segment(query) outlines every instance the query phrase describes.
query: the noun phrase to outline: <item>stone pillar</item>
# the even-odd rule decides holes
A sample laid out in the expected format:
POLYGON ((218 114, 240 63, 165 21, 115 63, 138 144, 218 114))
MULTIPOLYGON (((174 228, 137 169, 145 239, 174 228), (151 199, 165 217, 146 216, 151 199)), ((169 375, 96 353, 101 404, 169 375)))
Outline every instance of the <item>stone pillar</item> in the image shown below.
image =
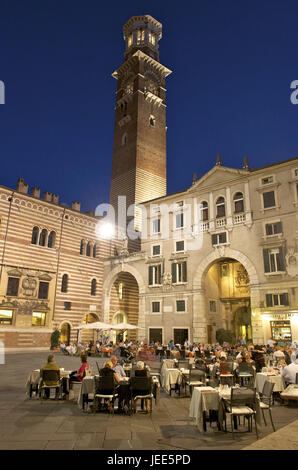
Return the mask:
POLYGON ((193 342, 197 343, 199 342, 203 343, 203 342, 207 343, 207 317, 205 295, 205 289, 200 289, 193 294, 193 342))
POLYGON ((260 304, 261 300, 261 291, 259 286, 250 286, 251 300, 251 313, 252 335, 252 339, 254 344, 258 344, 262 345, 265 340, 261 312, 260 304))
POLYGON ((145 308, 146 304, 145 301, 146 299, 144 293, 139 292, 139 308, 138 321, 138 325, 139 329, 137 331, 137 337, 138 341, 144 341, 146 338, 146 331, 145 312, 145 308))

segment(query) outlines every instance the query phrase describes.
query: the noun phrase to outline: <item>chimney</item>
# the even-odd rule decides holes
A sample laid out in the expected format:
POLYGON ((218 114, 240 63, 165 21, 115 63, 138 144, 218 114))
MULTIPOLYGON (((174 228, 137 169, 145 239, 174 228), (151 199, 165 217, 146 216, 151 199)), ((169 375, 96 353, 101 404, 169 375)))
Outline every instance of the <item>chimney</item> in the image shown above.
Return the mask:
POLYGON ((73 201, 72 204, 72 210, 79 211, 80 211, 81 203, 77 201, 73 201))
POLYGON ((51 193, 47 191, 45 191, 44 194, 44 200, 48 202, 52 202, 52 193, 51 193))
POLYGON ((34 187, 31 190, 32 196, 36 198, 40 198, 40 188, 34 187))
POLYGON ((25 183, 23 178, 19 178, 17 184, 17 188, 16 188, 18 192, 25 194, 28 194, 28 184, 25 183))
POLYGON ((59 195, 55 194, 52 194, 52 201, 54 204, 58 204, 59 202, 59 195))

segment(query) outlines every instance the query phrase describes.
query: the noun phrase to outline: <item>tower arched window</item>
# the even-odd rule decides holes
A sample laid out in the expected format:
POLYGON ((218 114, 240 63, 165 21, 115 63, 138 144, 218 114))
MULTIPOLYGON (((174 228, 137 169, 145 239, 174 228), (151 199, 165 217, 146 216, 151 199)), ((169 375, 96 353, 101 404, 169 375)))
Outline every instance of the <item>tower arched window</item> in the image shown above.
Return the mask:
POLYGON ((84 253, 85 248, 85 244, 84 240, 81 240, 80 249, 80 255, 83 255, 84 253))
POLYGON ((91 254, 91 244, 92 243, 88 242, 86 248, 86 256, 89 256, 90 258, 91 254))
POLYGON ((91 295, 94 296, 96 295, 96 291, 97 283, 96 279, 92 279, 91 284, 91 295))
POLYGON ((65 274, 62 276, 61 291, 61 292, 66 293, 68 290, 68 276, 69 275, 65 274))
POLYGON ((155 125, 155 118, 152 114, 149 119, 149 123, 151 127, 154 127, 155 125))
POLYGON ((55 245, 56 235, 55 231, 51 231, 48 238, 48 246, 49 248, 53 248, 55 245))
POLYGON ((36 226, 35 226, 32 231, 32 235, 31 244, 37 244, 38 240, 39 232, 39 228, 36 226))
POLYGON ((127 133, 124 133, 122 137, 121 143, 123 147, 124 146, 127 144, 128 137, 127 139, 127 133))
POLYGON ((46 246, 47 236, 47 230, 45 229, 43 229, 40 234, 39 241, 39 245, 42 246, 46 246))
POLYGON ((209 219, 208 210, 208 203, 206 201, 202 201, 200 207, 200 220, 203 221, 207 221, 209 219))
POLYGON ((216 217, 225 217, 226 212, 225 207, 225 201, 224 197, 219 197, 216 202, 216 217))
POLYGON ((234 196, 234 211, 235 213, 244 212, 244 198, 242 193, 241 192, 237 192, 234 196))
POLYGON ((93 258, 96 258, 96 252, 97 246, 98 245, 94 244, 93 249, 93 258))

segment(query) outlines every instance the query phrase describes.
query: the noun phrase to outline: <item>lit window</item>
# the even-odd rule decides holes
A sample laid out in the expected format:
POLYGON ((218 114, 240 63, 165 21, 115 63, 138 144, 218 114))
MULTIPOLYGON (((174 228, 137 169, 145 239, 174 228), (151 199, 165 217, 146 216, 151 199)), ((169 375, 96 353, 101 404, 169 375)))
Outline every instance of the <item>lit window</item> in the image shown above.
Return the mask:
POLYGON ((32 326, 45 326, 46 320, 46 313, 40 312, 33 312, 32 315, 32 326))
POLYGON ((130 34, 128 38, 128 47, 130 47, 132 45, 133 41, 133 34, 130 34))
POLYGON ((11 310, 0 310, 0 324, 9 325, 13 324, 12 323, 13 317, 13 311, 11 310))

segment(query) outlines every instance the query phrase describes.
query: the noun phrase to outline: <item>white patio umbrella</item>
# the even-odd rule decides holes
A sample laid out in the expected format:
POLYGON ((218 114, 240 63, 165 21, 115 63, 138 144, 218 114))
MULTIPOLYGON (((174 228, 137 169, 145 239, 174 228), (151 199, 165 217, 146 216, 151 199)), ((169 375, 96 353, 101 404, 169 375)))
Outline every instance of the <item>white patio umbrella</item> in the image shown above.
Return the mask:
POLYGON ((112 329, 113 327, 113 325, 108 324, 101 322, 94 322, 92 323, 88 323, 80 326, 76 328, 79 329, 90 329, 101 330, 105 330, 112 329))
POLYGON ((139 329, 139 327, 138 326, 123 322, 124 323, 115 324, 117 325, 112 325, 112 329, 115 330, 126 330, 139 329))

